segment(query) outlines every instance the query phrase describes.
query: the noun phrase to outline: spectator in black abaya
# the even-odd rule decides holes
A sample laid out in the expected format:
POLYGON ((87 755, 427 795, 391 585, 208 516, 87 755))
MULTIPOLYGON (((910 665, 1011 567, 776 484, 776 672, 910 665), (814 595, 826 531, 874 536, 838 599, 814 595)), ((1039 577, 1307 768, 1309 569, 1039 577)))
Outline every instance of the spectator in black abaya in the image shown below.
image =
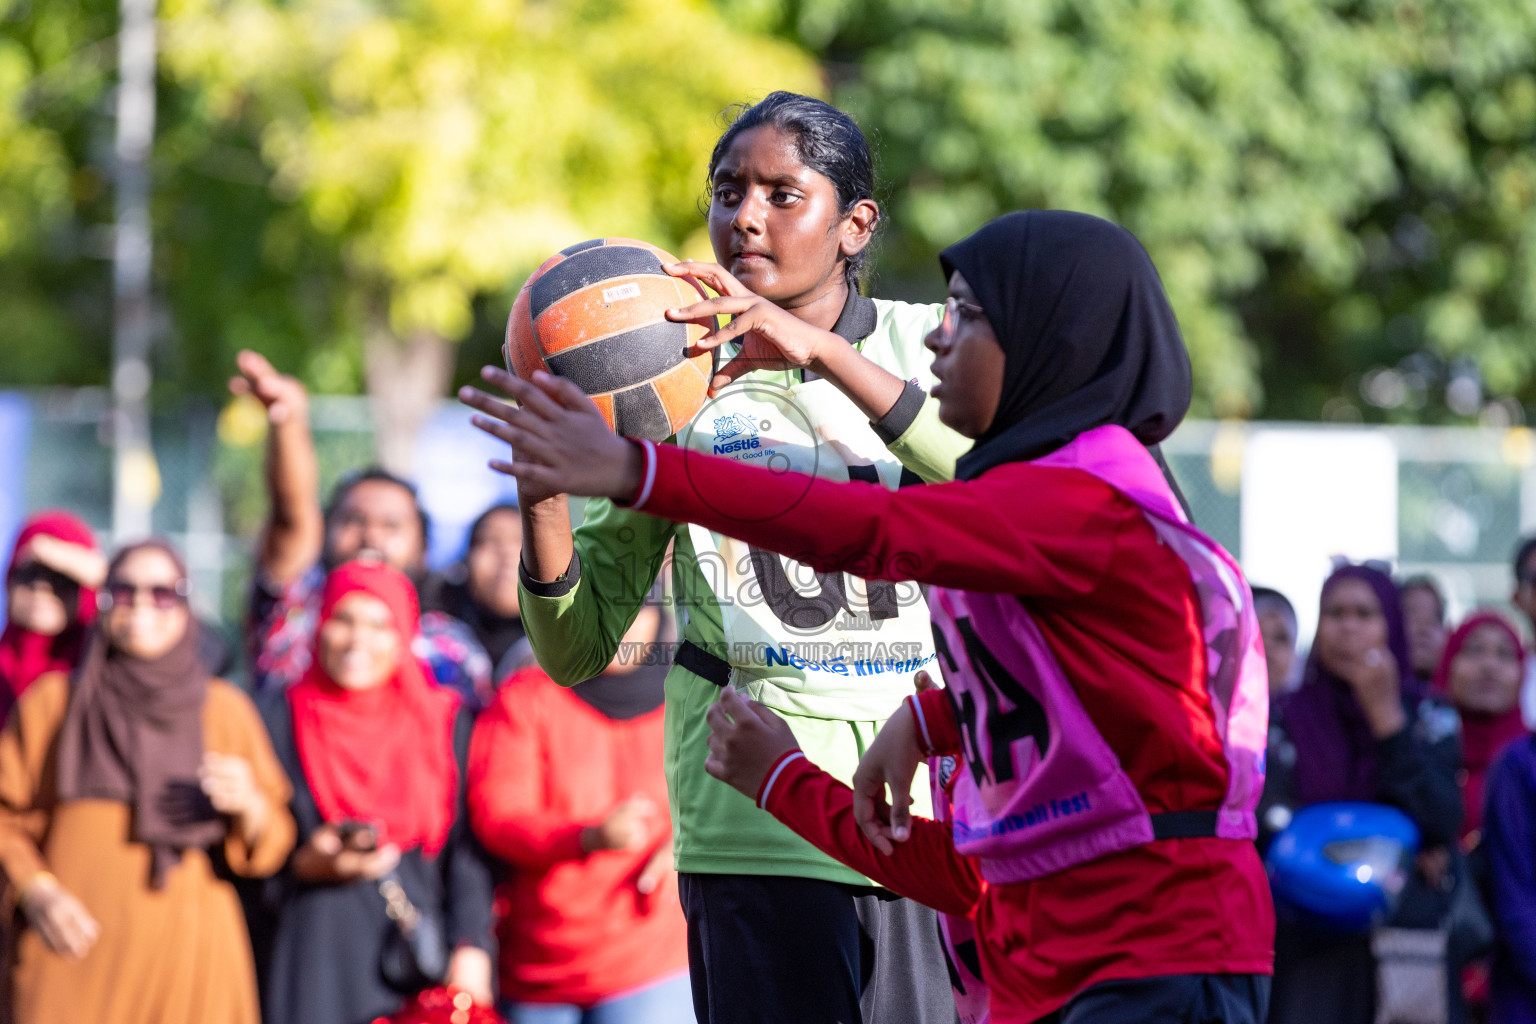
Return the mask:
POLYGON ((407 999, 433 983, 413 974, 390 916, 401 896, 435 927, 448 984, 464 990, 483 1006, 492 1002, 492 869, 469 829, 463 793, 472 718, 454 692, 430 685, 411 647, 419 619, 415 592, 405 574, 382 563, 353 561, 331 571, 324 586, 313 662, 300 684, 264 697, 263 717, 294 790, 291 807, 300 838, 283 878, 265 978, 267 1018, 291 1024, 364 1024, 396 1012, 407 999))

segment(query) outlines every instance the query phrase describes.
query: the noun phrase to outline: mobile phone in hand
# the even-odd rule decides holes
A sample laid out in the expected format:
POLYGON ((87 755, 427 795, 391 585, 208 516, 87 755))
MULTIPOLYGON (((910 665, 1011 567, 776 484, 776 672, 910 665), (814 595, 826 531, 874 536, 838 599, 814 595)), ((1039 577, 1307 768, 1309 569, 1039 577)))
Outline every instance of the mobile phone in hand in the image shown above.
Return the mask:
POLYGON ((369 822, 357 820, 346 820, 336 826, 337 834, 344 848, 360 852, 370 852, 378 848, 379 837, 377 827, 369 822))

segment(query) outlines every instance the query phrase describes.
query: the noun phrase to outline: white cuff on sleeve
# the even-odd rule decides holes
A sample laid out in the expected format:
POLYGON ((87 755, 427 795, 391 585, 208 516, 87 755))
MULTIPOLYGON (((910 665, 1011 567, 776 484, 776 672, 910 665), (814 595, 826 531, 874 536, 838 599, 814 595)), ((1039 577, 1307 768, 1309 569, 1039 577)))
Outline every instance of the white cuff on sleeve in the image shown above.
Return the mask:
POLYGON ((913 713, 919 729, 924 753, 929 755, 933 749, 933 744, 918 695, 909 695, 906 699, 913 713))
POLYGON ((781 758, 763 785, 759 795, 758 804, 760 808, 766 809, 771 789, 782 772, 787 765, 798 758, 804 758, 804 753, 800 750, 796 750, 781 758))
POLYGON ((636 510, 641 510, 651 496, 655 481, 657 469, 657 456, 654 442, 642 439, 637 441, 645 452, 646 466, 641 490, 635 500, 629 507, 636 510))

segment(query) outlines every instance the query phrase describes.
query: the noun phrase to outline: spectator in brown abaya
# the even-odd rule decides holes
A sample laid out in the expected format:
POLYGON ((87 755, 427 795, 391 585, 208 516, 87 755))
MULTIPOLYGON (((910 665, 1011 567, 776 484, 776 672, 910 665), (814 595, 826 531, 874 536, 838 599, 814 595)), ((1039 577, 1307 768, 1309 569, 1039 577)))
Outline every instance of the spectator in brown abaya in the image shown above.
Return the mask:
POLYGON ((261 876, 281 868, 294 842, 294 825, 287 808, 289 786, 252 704, 238 689, 209 675, 198 657, 197 624, 188 611, 186 569, 171 547, 151 541, 123 550, 110 565, 106 589, 112 603, 73 678, 58 672, 42 677, 24 694, 0 738, 0 862, 7 884, 7 907, 21 910, 12 974, 16 1024, 83 1020, 98 1024, 257 1024, 258 1014, 253 965, 240 905, 228 875, 261 876))

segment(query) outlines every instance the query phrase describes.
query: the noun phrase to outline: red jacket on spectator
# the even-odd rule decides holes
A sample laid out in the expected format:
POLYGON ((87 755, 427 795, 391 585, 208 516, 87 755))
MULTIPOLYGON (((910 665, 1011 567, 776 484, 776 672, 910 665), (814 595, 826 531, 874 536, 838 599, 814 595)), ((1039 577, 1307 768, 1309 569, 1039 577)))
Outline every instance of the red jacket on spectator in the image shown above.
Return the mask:
POLYGON ((686 930, 674 872, 667 871, 655 891, 642 895, 635 885, 643 866, 672 833, 663 768, 663 710, 659 708, 629 719, 611 719, 530 666, 509 678, 478 722, 471 750, 468 801, 472 825, 487 850, 513 865, 502 893, 507 905, 502 934, 500 981, 503 996, 519 1002, 567 1003, 588 1006, 687 968, 686 930), (617 805, 637 793, 649 796, 658 807, 655 838, 641 849, 582 853, 581 830, 600 824, 617 805))

